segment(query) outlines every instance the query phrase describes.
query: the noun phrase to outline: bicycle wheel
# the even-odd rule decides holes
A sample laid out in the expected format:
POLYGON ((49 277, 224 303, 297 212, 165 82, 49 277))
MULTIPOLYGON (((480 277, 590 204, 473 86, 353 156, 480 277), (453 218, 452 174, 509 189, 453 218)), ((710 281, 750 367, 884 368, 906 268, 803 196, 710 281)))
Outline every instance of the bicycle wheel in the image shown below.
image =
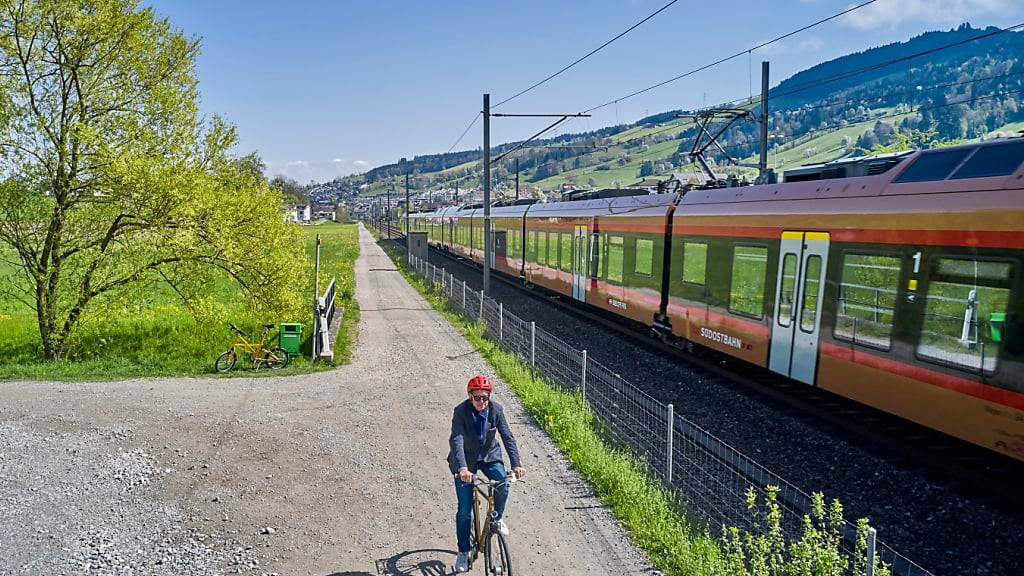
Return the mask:
POLYGON ((512 568, 511 561, 507 545, 502 535, 496 531, 489 534, 484 548, 485 554, 485 574, 488 576, 511 576, 512 572, 512 568))
POLYGON ((281 369, 287 366, 290 360, 289 353, 281 347, 276 347, 265 352, 264 360, 271 369, 276 370, 281 369))
POLYGON ((234 349, 229 349, 221 354, 217 359, 215 363, 215 368, 217 372, 226 372, 230 370, 234 367, 236 360, 234 349))

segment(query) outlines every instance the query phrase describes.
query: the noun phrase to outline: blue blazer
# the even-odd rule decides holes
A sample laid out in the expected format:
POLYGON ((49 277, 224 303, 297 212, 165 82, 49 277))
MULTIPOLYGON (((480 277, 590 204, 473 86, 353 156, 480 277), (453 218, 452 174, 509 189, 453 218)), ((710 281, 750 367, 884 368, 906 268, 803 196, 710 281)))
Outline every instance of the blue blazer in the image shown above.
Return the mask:
POLYGON ((489 409, 489 428, 485 442, 481 445, 473 421, 473 408, 471 402, 467 399, 455 407, 453 414, 449 441, 450 449, 447 459, 451 473, 456 474, 460 468, 465 467, 474 472, 475 463, 479 461, 486 463, 502 462, 501 448, 495 435, 500 435, 513 468, 521 466, 520 458, 515 438, 510 429, 501 405, 492 400, 489 409))

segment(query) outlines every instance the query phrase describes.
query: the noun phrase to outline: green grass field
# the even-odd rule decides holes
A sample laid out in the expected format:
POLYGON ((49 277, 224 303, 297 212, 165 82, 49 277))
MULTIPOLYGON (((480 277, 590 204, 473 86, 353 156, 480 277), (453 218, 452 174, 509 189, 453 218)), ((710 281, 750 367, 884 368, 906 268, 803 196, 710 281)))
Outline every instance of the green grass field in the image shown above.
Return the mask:
MULTIPOLYGON (((86 319, 74 334, 70 351, 62 362, 52 363, 42 360, 38 328, 34 310, 26 304, 9 299, 0 302, 0 355, 5 359, 0 365, 0 379, 29 379, 98 380, 145 376, 189 375, 211 374, 216 356, 230 345, 231 336, 226 323, 232 322, 250 333, 258 334, 260 321, 248 312, 241 291, 225 277, 209 286, 202 308, 192 313, 165 284, 152 287, 146 298, 140 297, 137 304, 100 303, 103 310, 86 319)), ((335 362, 346 362, 349 356, 358 323, 358 310, 354 300, 354 262, 358 254, 357 224, 341 225, 331 223, 303 228, 307 242, 296 248, 295 256, 309 262, 309 300, 312 304, 312 265, 315 234, 321 234, 321 291, 333 275, 338 277, 337 305, 344 307, 345 330, 340 333, 335 348, 335 362)), ((312 327, 312 310, 300 318, 275 318, 274 322, 302 322, 305 350, 312 327)), ((275 374, 305 372, 321 368, 300 357, 288 368, 275 374)), ((8 282, 15 269, 0 262, 0 282, 8 282)), ((231 374, 252 375, 240 362, 231 374)))

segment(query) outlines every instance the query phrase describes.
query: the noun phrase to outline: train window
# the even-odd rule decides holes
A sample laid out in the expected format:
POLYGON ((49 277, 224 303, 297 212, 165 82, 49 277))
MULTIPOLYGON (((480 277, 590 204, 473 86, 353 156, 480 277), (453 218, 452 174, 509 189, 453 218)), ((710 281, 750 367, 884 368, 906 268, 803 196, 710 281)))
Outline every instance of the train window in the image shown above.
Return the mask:
POLYGON ((525 261, 536 262, 536 254, 537 232, 532 230, 528 231, 527 238, 525 261))
POLYGON ((783 271, 779 302, 778 323, 781 327, 788 327, 792 325, 793 308, 795 296, 797 257, 795 253, 786 253, 783 259, 783 271))
POLYGON ((572 235, 568 233, 562 233, 559 235, 560 239, 560 261, 562 270, 571 272, 572 268, 572 235))
POLYGON ((622 282, 623 274, 623 237, 619 236, 607 236, 607 242, 608 254, 606 267, 607 273, 607 280, 620 283, 622 282))
POLYGON ((598 279, 601 275, 600 265, 602 253, 601 250, 603 246, 599 234, 593 233, 591 241, 591 261, 590 265, 591 269, 591 276, 598 279))
POLYGON ((538 231, 537 236, 536 252, 537 256, 536 262, 542 265, 546 264, 547 258, 547 233, 544 231, 538 231))
POLYGON ((950 179, 956 179, 980 177, 1005 176, 1012 174, 1024 161, 1024 141, 1016 141, 1011 143, 986 146, 980 148, 950 179))
POLYGON ((764 298, 768 251, 765 247, 745 246, 735 246, 733 252, 732 273, 728 311, 738 314, 759 318, 763 317, 764 298))
POLYGON ((684 242, 683 249, 683 281, 687 283, 705 286, 706 278, 707 248, 707 243, 701 242, 684 242))
POLYGON ((653 240, 645 239, 637 239, 636 244, 636 250, 634 272, 639 275, 651 276, 653 272, 654 244, 653 240))
POLYGON ((1010 263, 964 259, 942 258, 935 262, 929 283, 925 306, 925 316, 917 349, 917 356, 977 372, 994 373, 997 365, 1012 280, 1013 267, 1010 263))
POLYGON ((895 183, 902 183, 943 180, 976 148, 958 148, 958 149, 923 152, 900 176, 895 179, 895 183))
POLYGON ((901 266, 900 258, 892 256, 848 253, 844 255, 842 273, 837 295, 836 318, 833 335, 837 339, 886 350, 890 348, 901 266))
POLYGON ((822 266, 822 258, 818 255, 811 255, 806 259, 803 280, 803 298, 800 315, 800 327, 803 332, 814 333, 819 306, 818 296, 821 282, 822 266))
POLYGON ((557 269, 558 265, 558 238, 559 234, 555 232, 548 232, 547 263, 550 268, 557 269))

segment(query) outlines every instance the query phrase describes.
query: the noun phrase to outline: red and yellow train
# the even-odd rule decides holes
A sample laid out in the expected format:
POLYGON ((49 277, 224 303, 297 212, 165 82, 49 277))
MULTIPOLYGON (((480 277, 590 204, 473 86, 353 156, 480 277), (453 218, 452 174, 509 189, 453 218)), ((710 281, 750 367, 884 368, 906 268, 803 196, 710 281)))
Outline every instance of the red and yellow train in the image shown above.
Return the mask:
MULTIPOLYGON (((977 144, 806 167, 787 173, 785 183, 492 208, 493 269, 646 325, 663 334, 700 345, 905 418, 1022 461, 1024 456, 1024 139, 1004 139, 977 144)), ((432 245, 483 262, 483 209, 453 207, 410 216, 411 230, 427 232, 432 245)))

